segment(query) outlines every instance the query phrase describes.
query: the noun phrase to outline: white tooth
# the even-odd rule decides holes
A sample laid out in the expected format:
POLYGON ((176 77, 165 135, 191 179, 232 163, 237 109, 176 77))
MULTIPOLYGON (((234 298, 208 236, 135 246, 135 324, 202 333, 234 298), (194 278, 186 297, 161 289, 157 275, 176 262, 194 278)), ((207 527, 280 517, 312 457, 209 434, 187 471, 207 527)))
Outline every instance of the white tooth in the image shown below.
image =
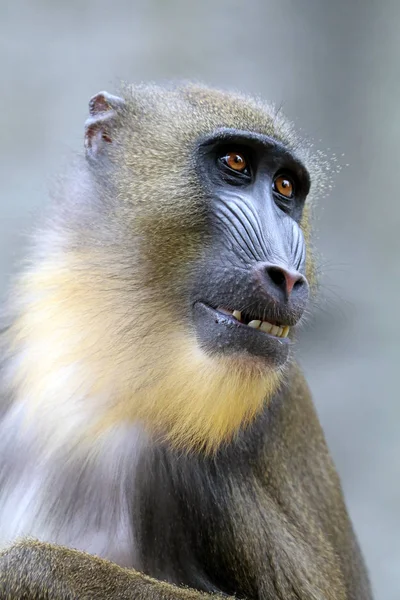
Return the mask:
POLYGON ((283 336, 282 335, 283 330, 279 325, 278 327, 278 331, 276 335, 279 337, 283 336))
POLYGON ((239 321, 241 321, 241 312, 237 310, 234 310, 232 314, 234 318, 235 318, 239 321))
POLYGON ((281 337, 286 338, 288 336, 289 330, 290 329, 289 326, 285 326, 283 329, 283 331, 281 335, 281 337))
POLYGON ((263 321, 260 328, 263 332, 267 333, 271 333, 273 326, 269 323, 267 321, 263 321))
POLYGON ((271 330, 271 334, 275 336, 276 336, 279 330, 280 329, 276 326, 273 326, 271 330))
POLYGON ((261 324, 261 321, 259 320, 253 320, 248 323, 249 328, 250 327, 255 328, 259 328, 261 324))

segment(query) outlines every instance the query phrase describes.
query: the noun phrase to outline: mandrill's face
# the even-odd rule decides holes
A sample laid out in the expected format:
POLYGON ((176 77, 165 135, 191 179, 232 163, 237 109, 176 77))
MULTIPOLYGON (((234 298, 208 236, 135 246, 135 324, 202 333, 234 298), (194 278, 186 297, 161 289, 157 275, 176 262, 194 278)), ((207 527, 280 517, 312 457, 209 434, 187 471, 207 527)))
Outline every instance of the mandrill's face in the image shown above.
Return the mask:
POLYGON ((229 130, 218 131, 202 142, 198 150, 197 169, 208 200, 208 214, 209 242, 193 288, 193 317, 199 344, 210 354, 236 357, 248 356, 273 368, 282 366, 288 359, 290 342, 289 331, 302 318, 308 299, 309 287, 305 273, 306 247, 300 224, 304 204, 310 185, 308 172, 296 156, 281 143, 268 136, 249 131, 229 130))

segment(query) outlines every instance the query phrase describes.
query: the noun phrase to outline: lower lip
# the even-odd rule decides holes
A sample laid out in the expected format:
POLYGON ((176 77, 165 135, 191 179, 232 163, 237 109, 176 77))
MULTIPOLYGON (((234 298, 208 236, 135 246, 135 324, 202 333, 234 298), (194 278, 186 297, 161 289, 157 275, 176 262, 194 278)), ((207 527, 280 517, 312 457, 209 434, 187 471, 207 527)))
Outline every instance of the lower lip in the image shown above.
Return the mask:
POLYGON ((279 366, 286 362, 289 352, 289 348, 291 343, 289 338, 281 338, 246 325, 236 320, 233 316, 227 315, 201 302, 197 302, 194 306, 195 321, 197 329, 197 335, 202 346, 213 353, 228 355, 237 355, 243 353, 262 359, 270 365, 279 366))

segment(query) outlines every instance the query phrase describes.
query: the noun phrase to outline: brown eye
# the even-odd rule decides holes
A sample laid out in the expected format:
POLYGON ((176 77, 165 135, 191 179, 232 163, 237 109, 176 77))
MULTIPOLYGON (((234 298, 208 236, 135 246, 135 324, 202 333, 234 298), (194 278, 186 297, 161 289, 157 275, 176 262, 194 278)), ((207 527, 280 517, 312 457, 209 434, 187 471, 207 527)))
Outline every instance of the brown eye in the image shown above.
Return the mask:
POLYGON ((243 172, 247 172, 247 162, 245 158, 242 154, 235 152, 229 152, 223 157, 223 161, 225 162, 227 166, 233 170, 243 173, 243 172))
POLYGON ((273 185, 273 189, 282 196, 288 198, 292 198, 294 194, 294 185, 292 181, 288 176, 284 175, 280 175, 275 178, 273 185))

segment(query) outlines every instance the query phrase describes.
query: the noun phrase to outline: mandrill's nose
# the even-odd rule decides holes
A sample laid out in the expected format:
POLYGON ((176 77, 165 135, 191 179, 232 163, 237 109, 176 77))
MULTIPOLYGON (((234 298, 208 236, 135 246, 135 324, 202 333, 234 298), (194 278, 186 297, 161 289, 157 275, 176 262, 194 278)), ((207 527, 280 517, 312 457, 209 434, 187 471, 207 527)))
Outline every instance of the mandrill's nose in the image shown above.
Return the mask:
POLYGON ((302 274, 297 271, 288 270, 276 264, 264 263, 256 267, 257 276, 265 293, 276 301, 280 302, 285 301, 298 301, 303 302, 307 300, 308 296, 309 288, 307 280, 302 274))

